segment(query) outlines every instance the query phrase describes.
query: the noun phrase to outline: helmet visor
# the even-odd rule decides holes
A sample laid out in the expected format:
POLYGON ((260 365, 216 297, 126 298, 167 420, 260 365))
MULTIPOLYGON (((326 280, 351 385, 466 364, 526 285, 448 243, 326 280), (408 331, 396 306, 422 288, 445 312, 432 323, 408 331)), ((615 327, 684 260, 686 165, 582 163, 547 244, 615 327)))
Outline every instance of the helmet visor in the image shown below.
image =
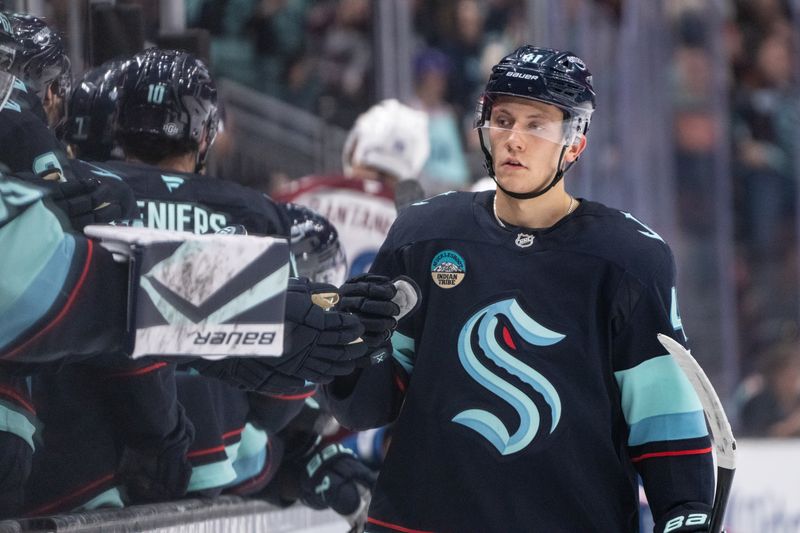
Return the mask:
POLYGON ((485 140, 502 141, 513 135, 520 135, 537 138, 559 145, 571 145, 577 142, 586 129, 591 116, 591 112, 583 109, 565 109, 552 103, 532 98, 525 98, 524 100, 544 104, 548 107, 531 105, 524 111, 506 108, 496 97, 502 95, 492 95, 494 102, 488 99, 480 105, 475 127, 480 129, 480 134, 485 140))

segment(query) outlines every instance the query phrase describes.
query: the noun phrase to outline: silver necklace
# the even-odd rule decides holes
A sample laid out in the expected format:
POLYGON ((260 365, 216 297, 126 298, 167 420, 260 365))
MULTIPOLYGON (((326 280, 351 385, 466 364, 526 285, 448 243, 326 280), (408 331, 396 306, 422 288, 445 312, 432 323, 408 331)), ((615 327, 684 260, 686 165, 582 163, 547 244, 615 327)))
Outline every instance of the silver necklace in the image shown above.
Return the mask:
MULTIPOLYGON (((493 202, 493 213, 496 220, 499 225, 504 228, 506 227, 506 224, 502 222, 502 221, 497 214, 496 206, 496 202, 497 194, 494 195, 493 202)), ((576 205, 575 198, 570 195, 570 202, 567 210, 564 216, 570 215, 576 205)))

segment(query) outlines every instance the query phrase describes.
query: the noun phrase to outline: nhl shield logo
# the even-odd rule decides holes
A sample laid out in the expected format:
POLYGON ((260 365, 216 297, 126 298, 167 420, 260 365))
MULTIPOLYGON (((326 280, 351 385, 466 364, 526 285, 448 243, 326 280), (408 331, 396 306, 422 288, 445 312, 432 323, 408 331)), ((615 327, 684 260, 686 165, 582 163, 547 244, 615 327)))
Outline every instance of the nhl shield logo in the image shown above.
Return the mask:
POLYGON ((515 243, 518 247, 525 248, 530 247, 533 243, 535 237, 531 234, 519 233, 516 238, 515 243))
POLYGON ((452 250, 445 250, 436 254, 431 264, 431 273, 434 283, 441 288, 446 289, 450 289, 460 284, 464 278, 466 273, 466 264, 461 255, 452 250))

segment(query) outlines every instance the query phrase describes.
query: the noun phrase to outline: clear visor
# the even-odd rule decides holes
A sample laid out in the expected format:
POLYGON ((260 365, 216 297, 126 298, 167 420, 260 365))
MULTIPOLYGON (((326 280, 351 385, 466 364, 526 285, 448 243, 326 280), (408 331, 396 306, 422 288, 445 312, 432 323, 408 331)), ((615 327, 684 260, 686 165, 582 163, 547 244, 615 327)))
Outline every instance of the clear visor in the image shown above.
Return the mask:
POLYGON ((504 141, 514 135, 519 135, 541 139, 559 145, 571 145, 577 142, 584 129, 586 118, 577 116, 566 119, 555 119, 543 116, 535 116, 517 119, 503 113, 493 113, 492 117, 485 123, 478 126, 484 139, 489 140, 491 144, 504 141))

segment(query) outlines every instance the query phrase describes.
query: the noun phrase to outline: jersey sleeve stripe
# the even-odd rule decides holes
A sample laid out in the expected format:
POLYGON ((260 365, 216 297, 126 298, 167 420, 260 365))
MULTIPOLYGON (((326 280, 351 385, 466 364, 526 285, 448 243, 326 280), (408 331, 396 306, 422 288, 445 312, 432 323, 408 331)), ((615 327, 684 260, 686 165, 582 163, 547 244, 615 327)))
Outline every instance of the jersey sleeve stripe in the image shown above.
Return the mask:
POLYGON ((630 462, 636 463, 652 458, 669 457, 693 455, 699 455, 711 453, 712 449, 711 447, 706 447, 708 448, 675 451, 655 452, 643 454, 632 458, 630 462))
POLYGON ((27 210, 11 223, 11 227, 6 227, 0 237, 0 250, 14 250, 13 254, 0 254, 0 272, 5 273, 0 283, 0 291, 3 295, 0 305, 0 347, 8 345, 24 331, 43 317, 61 294, 75 251, 75 240, 70 236, 64 234, 55 216, 45 208, 43 204, 39 203, 27 210), (26 228, 37 227, 40 232, 33 237, 26 228))
POLYGON ((77 513, 95 510, 102 508, 117 508, 117 509, 125 507, 119 488, 113 487, 102 492, 85 503, 76 508, 72 509, 70 513, 77 513))
MULTIPOLYGON (((227 485, 236 480, 236 474, 231 457, 235 457, 236 453, 232 448, 238 447, 238 443, 227 447, 223 446, 206 450, 200 450, 204 456, 213 453, 223 453, 228 456, 223 460, 199 466, 193 466, 187 492, 203 490, 214 487, 219 487, 227 485)), ((187 457, 197 457, 202 455, 192 451, 187 457)))
POLYGON ((315 395, 317 391, 316 387, 306 392, 295 394, 288 395, 286 394, 263 394, 270 398, 287 401, 302 400, 309 398, 315 395))
POLYGON ((615 377, 620 388, 623 412, 627 423, 631 426, 645 419, 662 415, 685 413, 703 410, 702 406, 692 386, 670 354, 649 359, 632 368, 615 372, 615 377))
POLYGON ((23 439, 30 446, 33 451, 35 447, 33 438, 36 431, 36 426, 23 414, 0 403, 0 431, 13 434, 23 439))
POLYGON ((396 531, 404 533, 433 533, 429 531, 418 530, 409 528, 386 522, 370 517, 368 517, 367 522, 373 524, 396 531))
POLYGON ((81 496, 97 488, 114 481, 115 477, 115 473, 111 473, 84 486, 76 491, 51 502, 34 509, 26 513, 26 516, 34 516, 44 514, 49 511, 57 508, 63 504, 70 501, 75 500, 81 496))
POLYGON ((15 299, 34 282, 43 278, 55 285, 60 279, 52 269, 59 268, 63 270, 62 278, 66 276, 74 246, 66 237, 57 218, 43 203, 38 202, 30 206, 6 226, 0 234, 0 249, 6 251, 12 249, 13 253, 0 253, 0 270, 3 274, 2 283, 4 296, 0 302, 0 313, 3 313, 14 304, 15 299), (57 258, 60 251, 63 256, 57 258), (35 234, 30 230, 35 227, 35 234))
POLYGON ((233 458, 232 465, 237 477, 229 486, 238 485, 251 479, 268 474, 269 470, 269 466, 267 462, 269 453, 268 446, 269 440, 266 432, 255 427, 247 423, 242 432, 240 444, 233 458))
POLYGON ((110 379, 113 378, 134 377, 150 373, 161 368, 165 367, 169 363, 163 362, 158 362, 144 367, 129 371, 111 374, 105 377, 110 379))
MULTIPOLYGON (((89 272, 89 267, 92 261, 94 247, 92 240, 87 240, 87 246, 86 257, 80 277, 70 293, 64 306, 54 319, 36 334, 21 345, 1 356, 7 359, 13 358, 18 353, 22 351, 39 338, 45 334, 59 323, 68 313, 84 284, 89 272)), ((2 338, 0 338, 0 346, 2 346, 2 338)))
POLYGON ((679 413, 649 417, 631 425, 628 441, 628 446, 638 446, 652 442, 682 440, 708 436, 703 410, 686 413, 679 413))

